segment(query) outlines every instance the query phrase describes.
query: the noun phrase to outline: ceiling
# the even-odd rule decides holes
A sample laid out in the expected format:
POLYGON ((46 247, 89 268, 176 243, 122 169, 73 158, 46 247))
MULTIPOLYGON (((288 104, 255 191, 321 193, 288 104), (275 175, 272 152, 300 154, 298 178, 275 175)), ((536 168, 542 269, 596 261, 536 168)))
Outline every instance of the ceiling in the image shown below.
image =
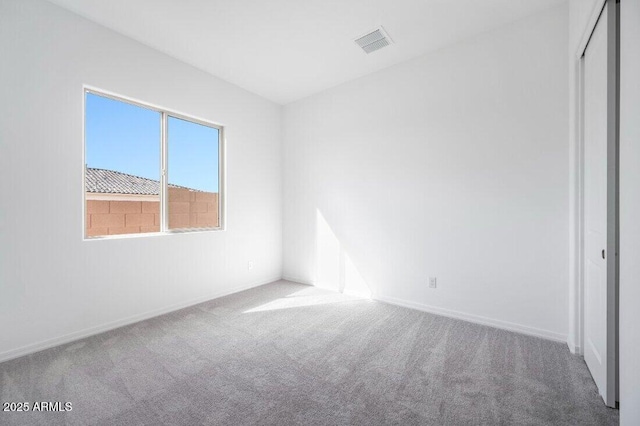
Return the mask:
POLYGON ((56 4, 279 104, 285 104, 347 81, 368 74, 562 3, 565 0, 226 0, 48 0, 56 4), (367 55, 354 43, 354 39, 380 26, 384 27, 395 44, 367 55))

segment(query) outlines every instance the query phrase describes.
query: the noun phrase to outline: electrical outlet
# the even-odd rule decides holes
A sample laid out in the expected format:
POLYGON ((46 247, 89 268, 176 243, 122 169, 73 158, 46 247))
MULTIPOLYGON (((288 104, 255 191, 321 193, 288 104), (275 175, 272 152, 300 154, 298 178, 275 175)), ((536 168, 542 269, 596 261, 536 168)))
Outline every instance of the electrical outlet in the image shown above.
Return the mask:
POLYGON ((254 262, 251 260, 249 260, 247 265, 247 269, 250 270, 252 270, 254 266, 254 262))
POLYGON ((429 288, 437 288, 437 282, 436 277, 429 277, 429 279, 428 284, 429 288))

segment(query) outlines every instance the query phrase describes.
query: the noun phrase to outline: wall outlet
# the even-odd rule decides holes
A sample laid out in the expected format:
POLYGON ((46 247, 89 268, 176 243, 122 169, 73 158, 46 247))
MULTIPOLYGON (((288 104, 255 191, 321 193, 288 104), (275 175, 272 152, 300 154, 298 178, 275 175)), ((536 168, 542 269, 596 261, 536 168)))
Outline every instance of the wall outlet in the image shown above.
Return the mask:
POLYGON ((437 288, 437 281, 436 277, 429 277, 428 282, 429 289, 430 288, 437 288))
POLYGON ((254 262, 251 260, 249 260, 247 264, 247 268, 248 270, 252 270, 254 266, 254 262))

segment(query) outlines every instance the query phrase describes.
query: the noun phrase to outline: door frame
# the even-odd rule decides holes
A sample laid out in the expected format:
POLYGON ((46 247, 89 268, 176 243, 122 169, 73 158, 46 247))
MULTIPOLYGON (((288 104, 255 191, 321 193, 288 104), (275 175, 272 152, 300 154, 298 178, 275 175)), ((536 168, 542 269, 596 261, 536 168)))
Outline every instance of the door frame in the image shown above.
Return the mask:
POLYGON ((619 300, 618 296, 619 280, 619 55, 619 0, 598 0, 586 30, 576 52, 577 64, 577 121, 575 154, 577 158, 575 170, 574 202, 576 206, 571 225, 576 231, 576 237, 572 242, 572 257, 574 261, 574 299, 569 301, 576 304, 574 314, 578 320, 574 328, 575 336, 569 338, 570 350, 580 355, 584 355, 584 266, 585 243, 584 232, 585 169, 584 112, 584 54, 592 34, 605 7, 607 8, 608 42, 607 75, 608 96, 607 103, 607 235, 606 251, 607 271, 607 391, 608 399, 605 404, 614 408, 618 400, 619 384, 618 316, 619 300))

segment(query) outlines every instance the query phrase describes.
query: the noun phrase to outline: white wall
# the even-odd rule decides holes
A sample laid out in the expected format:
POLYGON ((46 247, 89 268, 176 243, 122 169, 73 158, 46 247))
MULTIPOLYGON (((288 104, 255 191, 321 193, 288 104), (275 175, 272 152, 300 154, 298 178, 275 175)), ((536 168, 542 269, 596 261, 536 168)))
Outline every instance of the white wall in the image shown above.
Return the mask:
POLYGON ((461 43, 354 81, 284 107, 284 277, 336 287, 349 284, 345 269, 356 271, 378 298, 561 340, 567 337, 568 274, 569 270, 568 70, 566 56, 568 41, 568 6, 562 6, 461 43), (330 276, 319 276, 316 265, 337 264, 330 276), (427 289, 427 276, 437 276, 438 289, 427 289))
POLYGON ((0 360, 162 311, 281 278, 282 242, 281 107, 258 97, 48 3, 29 0, 0 0, 0 289, 0 360), (226 125, 227 143, 227 231, 219 232, 93 241, 83 241, 82 195, 83 161, 82 157, 83 83, 226 125), (247 260, 254 260, 254 270, 247 270, 247 260), (39 220, 42 212, 48 217, 45 223, 39 220))
POLYGON ((622 0, 621 5, 621 86, 620 147, 620 419, 622 425, 640 425, 640 232, 640 65, 640 0, 622 0))

